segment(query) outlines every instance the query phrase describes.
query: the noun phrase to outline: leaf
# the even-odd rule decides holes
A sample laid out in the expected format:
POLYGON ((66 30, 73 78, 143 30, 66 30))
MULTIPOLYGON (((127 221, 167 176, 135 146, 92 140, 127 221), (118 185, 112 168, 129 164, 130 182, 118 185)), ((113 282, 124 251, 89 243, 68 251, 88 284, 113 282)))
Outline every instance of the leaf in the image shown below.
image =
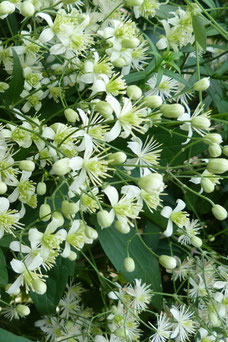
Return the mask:
POLYGON ((0 342, 31 342, 33 341, 24 337, 20 337, 16 335, 15 335, 12 333, 1 328, 0 329, 0 342))
POLYGON ((31 292, 31 297, 35 305, 37 310, 42 314, 52 314, 56 313, 56 308, 64 292, 69 276, 73 276, 74 272, 74 262, 63 258, 59 256, 57 259, 56 265, 48 272, 47 287, 47 291, 44 295, 40 295, 34 292, 31 292))
POLYGON ((3 286, 7 285, 8 281, 8 274, 7 270, 6 265, 5 257, 2 251, 2 249, 0 249, 0 285, 3 286))
POLYGON ((211 8, 216 8, 216 6, 214 2, 212 1, 214 0, 202 0, 203 2, 211 8))
POLYGON ((178 74, 170 70, 164 69, 164 75, 168 76, 175 79, 179 82, 183 84, 189 88, 191 88, 191 86, 189 82, 178 74))
POLYGON ((134 83, 143 79, 147 76, 146 75, 145 71, 141 71, 137 72, 124 76, 126 83, 129 84, 134 83))
MULTIPOLYGON (((161 278, 160 273, 159 264, 157 258, 148 250, 140 239, 135 230, 133 229, 126 235, 120 233, 113 226, 109 228, 101 230, 100 227, 97 227, 100 242, 104 251, 116 269, 116 270, 121 272, 127 281, 131 282, 135 279, 140 279, 144 282, 151 285, 151 288, 156 292, 162 292, 161 278), (130 273, 125 270, 124 265, 124 260, 127 255, 127 244, 128 246, 129 256, 133 258, 135 262, 135 270, 130 273)), ((162 295, 154 295, 152 299, 152 303, 158 310, 162 310, 162 295)))
POLYGON ((192 17, 192 21, 193 29, 195 37, 196 42, 201 46, 204 51, 205 52, 206 52, 207 44, 207 36, 204 24, 201 16, 193 15, 192 17))
POLYGON ((13 48, 13 69, 12 78, 9 85, 9 89, 5 92, 5 101, 8 106, 10 105, 13 106, 20 97, 21 92, 23 91, 24 83, 23 71, 21 65, 19 58, 15 50, 13 48))

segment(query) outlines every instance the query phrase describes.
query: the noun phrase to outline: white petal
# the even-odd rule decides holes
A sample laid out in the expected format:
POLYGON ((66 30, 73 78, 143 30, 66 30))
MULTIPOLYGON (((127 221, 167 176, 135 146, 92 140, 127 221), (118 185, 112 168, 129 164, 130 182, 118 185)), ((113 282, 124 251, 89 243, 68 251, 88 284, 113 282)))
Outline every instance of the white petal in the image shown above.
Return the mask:
POLYGON ((48 29, 44 29, 41 34, 39 38, 39 39, 41 43, 45 43, 49 41, 55 36, 54 33, 51 28, 46 28, 48 29))
POLYGON ((32 271, 36 269, 41 266, 41 265, 43 262, 43 258, 38 254, 28 266, 28 269, 32 271))
POLYGON ((173 211, 171 207, 167 206, 165 206, 161 211, 161 215, 164 217, 169 218, 173 211))
POLYGON ((47 22, 50 27, 54 26, 53 25, 53 22, 50 15, 47 14, 42 12, 38 12, 36 15, 42 18, 47 22))
POLYGON ((110 186, 108 186, 103 190, 106 195, 108 198, 112 206, 114 206, 118 203, 119 197, 118 191, 117 191, 115 187, 108 185, 110 186))
POLYGON ((18 241, 13 241, 12 243, 11 241, 9 248, 10 246, 10 249, 17 252, 28 253, 31 251, 31 248, 27 246, 22 244, 18 241))
POLYGON ((28 237, 31 244, 32 248, 36 248, 39 243, 41 242, 43 235, 44 234, 40 232, 35 228, 31 228, 29 231, 28 237))
POLYGON ((55 136, 55 134, 54 130, 49 127, 45 127, 42 132, 42 137, 51 139, 53 140, 55 136))
POLYGON ((54 218, 52 218, 52 220, 48 225, 45 232, 46 233, 50 234, 56 231, 57 228, 60 227, 60 221, 58 219, 54 218))
POLYGON ((19 273, 19 274, 24 272, 25 270, 25 266, 22 261, 14 259, 10 262, 10 264, 11 266, 14 271, 14 272, 19 273))
POLYGON ((7 198, 3 197, 1 197, 0 200, 0 214, 8 210, 9 208, 9 200, 7 198))
POLYGON ((69 166, 73 171, 77 170, 80 170, 81 169, 83 165, 84 159, 78 156, 71 158, 70 163, 69 161, 69 166))
POLYGON ((70 254, 71 248, 70 249, 70 244, 66 241, 64 250, 63 251, 61 255, 63 258, 68 258, 70 254))
POLYGON ((202 179, 200 178, 202 177, 192 177, 189 181, 195 184, 200 184, 202 179))
POLYGON ((20 287, 22 283, 22 276, 21 274, 9 288, 6 292, 10 294, 13 294, 17 292, 20 287))
POLYGON ((173 232, 173 224, 171 220, 169 218, 166 230, 163 232, 163 236, 164 235, 167 237, 171 236, 173 232))
POLYGON ((121 125, 119 121, 118 120, 109 132, 105 134, 105 140, 108 142, 115 140, 120 134, 121 130, 121 125))
POLYGON ((109 95, 106 96, 106 101, 110 104, 114 111, 117 117, 119 117, 121 111, 121 107, 119 101, 114 98, 113 96, 109 95))
POLYGON ((182 211, 185 207, 186 205, 184 201, 180 199, 179 199, 175 202, 177 202, 177 205, 173 211, 174 212, 178 212, 182 211))

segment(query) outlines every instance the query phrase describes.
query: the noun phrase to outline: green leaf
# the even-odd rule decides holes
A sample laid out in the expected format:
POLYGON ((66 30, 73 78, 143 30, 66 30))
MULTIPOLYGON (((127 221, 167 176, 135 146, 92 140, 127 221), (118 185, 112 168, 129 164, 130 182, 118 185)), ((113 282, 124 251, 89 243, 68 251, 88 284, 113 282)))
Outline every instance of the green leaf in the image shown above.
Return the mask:
POLYGON ((5 258, 4 253, 3 254, 2 249, 0 249, 0 284, 1 286, 5 286, 8 282, 8 273, 7 271, 5 258))
POLYGON ((205 27, 201 16, 193 15, 192 17, 192 21, 193 29, 195 37, 196 42, 201 46, 204 51, 205 52, 206 52, 207 44, 207 37, 205 27))
POLYGON ((216 6, 214 2, 212 1, 214 0, 202 0, 203 2, 211 8, 215 8, 216 6))
POLYGON ((136 82, 142 80, 146 77, 146 75, 145 71, 140 71, 138 72, 137 72, 127 75, 124 77, 127 84, 135 83, 136 82))
POLYGON ((56 265, 48 272, 47 287, 47 291, 44 295, 40 295, 34 292, 31 292, 31 297, 35 305, 37 310, 42 314, 52 314, 56 313, 56 308, 65 290, 68 279, 69 276, 73 276, 75 263, 74 262, 59 256, 57 259, 56 265))
MULTIPOLYGON (((100 242, 104 251, 116 269, 116 270, 121 272, 127 281, 131 282, 135 279, 140 279, 144 282, 151 285, 151 288, 156 292, 162 292, 161 278, 160 273, 159 264, 157 259, 149 250, 150 248, 147 249, 136 233, 137 232, 133 229, 126 235, 120 233, 113 226, 109 228, 101 230, 98 226, 97 228, 100 242), (125 270, 124 265, 124 260, 127 255, 127 244, 128 248, 129 256, 133 258, 135 262, 135 270, 130 273, 125 270)), ((162 295, 154 295, 152 299, 152 303, 158 310, 162 310, 162 295)))
POLYGON ((8 106, 10 105, 13 106, 20 97, 21 92, 23 91, 24 83, 23 71, 20 62, 19 58, 15 50, 13 48, 13 71, 12 78, 9 85, 9 89, 5 92, 5 101, 8 106))
POLYGON ((170 70, 164 69, 164 75, 168 76, 175 79, 179 82, 185 85, 186 87, 191 88, 191 87, 190 83, 178 74, 170 70))
POLYGON ((0 329, 0 342, 31 342, 33 341, 24 337, 20 337, 16 335, 1 328, 0 329))

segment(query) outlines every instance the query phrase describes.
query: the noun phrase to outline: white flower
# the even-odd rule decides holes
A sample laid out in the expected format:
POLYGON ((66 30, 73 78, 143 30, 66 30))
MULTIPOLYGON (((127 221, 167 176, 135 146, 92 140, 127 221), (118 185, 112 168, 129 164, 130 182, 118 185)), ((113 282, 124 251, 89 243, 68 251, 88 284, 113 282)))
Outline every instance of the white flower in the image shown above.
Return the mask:
POLYGON ((141 283, 141 279, 135 279, 134 282, 135 282, 134 287, 131 284, 125 287, 123 290, 132 297, 129 306, 133 308, 136 313, 139 312, 146 310, 147 307, 151 300, 152 294, 152 290, 150 289, 150 285, 142 284, 141 283))
POLYGON ((116 336, 113 333, 112 335, 111 333, 110 338, 102 336, 103 335, 96 335, 94 341, 95 342, 122 342, 122 338, 120 338, 116 336))
POLYGON ((179 338, 181 342, 187 341, 185 340, 188 339, 189 335, 194 333, 195 329, 194 324, 194 320, 190 319, 193 314, 193 313, 189 311, 189 308, 186 309, 185 305, 183 305, 179 307, 172 306, 170 310, 171 314, 172 314, 174 319, 174 323, 172 325, 174 330, 171 335, 170 337, 173 338, 179 338))
POLYGON ((178 228, 177 233, 181 235, 179 236, 178 241, 179 242, 182 244, 187 244, 191 243, 191 239, 199 233, 198 231, 201 229, 200 224, 198 220, 191 220, 193 221, 188 220, 188 221, 184 228, 179 229, 178 228))
POLYGON ((14 209, 13 210, 9 209, 10 205, 10 203, 8 199, 4 197, 0 197, 0 240, 3 236, 5 231, 6 232, 15 236, 14 232, 12 231, 18 228, 22 229, 22 225, 19 221, 20 217, 18 211, 14 209))
POLYGON ((172 208, 168 206, 166 206, 162 209, 161 214, 164 217, 168 218, 168 222, 166 230, 162 233, 167 237, 168 237, 172 235, 173 231, 173 221, 178 227, 182 227, 185 226, 188 222, 188 217, 187 219, 188 214, 187 213, 182 211, 185 207, 186 204, 180 199, 179 199, 175 202, 177 202, 177 205, 173 211, 172 208))
POLYGON ((156 327, 149 322, 149 323, 156 332, 151 336, 150 337, 150 342, 164 342, 169 338, 172 331, 171 328, 171 324, 169 320, 163 312, 161 312, 160 315, 157 316, 157 327, 156 327))
POLYGON ((162 100, 172 97, 173 93, 177 91, 178 87, 178 83, 176 80, 164 75, 163 75, 161 80, 159 84, 157 86, 157 75, 154 75, 145 83, 150 86, 151 89, 145 93, 146 96, 151 95, 157 95, 161 96, 162 100))
POLYGON ((72 246, 77 249, 82 249, 84 245, 86 238, 85 240, 84 226, 83 226, 81 221, 79 220, 74 220, 70 229, 67 233, 65 240, 65 247, 61 255, 65 258, 69 257, 71 250, 71 246, 72 246))

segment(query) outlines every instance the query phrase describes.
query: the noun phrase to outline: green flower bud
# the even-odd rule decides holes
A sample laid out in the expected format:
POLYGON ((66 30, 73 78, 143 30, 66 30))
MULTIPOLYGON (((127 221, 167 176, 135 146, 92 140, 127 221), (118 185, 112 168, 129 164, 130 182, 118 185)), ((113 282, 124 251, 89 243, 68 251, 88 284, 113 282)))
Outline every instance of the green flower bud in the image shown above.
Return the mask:
POLYGON ((86 236, 90 239, 94 239, 93 240, 98 238, 98 234, 96 230, 93 228, 89 226, 86 226, 85 228, 85 232, 86 236))
POLYGON ((124 266, 126 271, 129 272, 133 272, 135 269, 135 263, 133 259, 134 258, 128 257, 127 256, 124 260, 124 266))
POLYGON ((112 224, 113 220, 113 219, 108 211, 104 210, 100 210, 97 214, 97 219, 98 223, 101 228, 101 229, 109 227, 112 224))
POLYGON ((77 257, 77 254, 73 251, 71 251, 69 257, 67 258, 71 261, 75 261, 77 257))
POLYGON ((37 194, 40 195, 44 195, 46 192, 46 188, 47 190, 46 184, 43 182, 39 182, 37 185, 37 194))
POLYGON ((113 62, 112 63, 115 67, 119 68, 123 68, 126 64, 126 62, 124 58, 120 57, 118 58, 113 62))
POLYGON ((7 190, 7 186, 4 182, 0 181, 0 195, 4 194, 4 192, 5 194, 7 190))
POLYGON ((205 128, 205 130, 209 128, 211 124, 210 120, 205 116, 203 115, 195 117, 194 116, 191 120, 191 125, 195 128, 204 130, 205 128))
POLYGON ((132 49, 137 47, 138 46, 140 42, 138 38, 134 37, 130 38, 132 39, 124 39, 122 42, 122 47, 124 48, 128 48, 132 49))
POLYGON ((63 158, 54 163, 54 164, 52 168, 52 173, 57 175, 59 176, 63 176, 71 171, 71 168, 69 167, 70 159, 68 158, 63 158))
POLYGON ((20 304, 16 306, 16 310, 18 313, 19 314, 23 316, 26 316, 30 314, 30 310, 28 306, 20 304))
POLYGON ((69 108, 65 110, 64 113, 65 116, 68 122, 70 122, 75 123, 78 119, 78 115, 73 109, 69 108))
POLYGON ((4 1, 0 3, 0 16, 11 14, 15 11, 15 5, 12 3, 8 1, 4 1))
POLYGON ((131 97, 131 100, 135 100, 134 101, 139 99, 142 95, 142 91, 139 87, 135 85, 130 85, 132 86, 128 86, 127 89, 127 94, 130 99, 131 97))
POLYGON ((125 338, 125 332, 124 328, 119 328, 115 330, 114 333, 117 337, 124 338, 125 338))
POLYGON ((209 88, 210 84, 210 80, 208 76, 207 78, 204 78, 200 80, 195 83, 194 82, 193 89, 196 91, 203 91, 209 88))
POLYGON ((210 312, 209 315, 209 320, 212 326, 215 327, 219 327, 221 324, 221 322, 218 317, 217 313, 213 312, 210 312))
POLYGON ((214 143, 221 144, 223 140, 222 141, 222 136, 220 134, 216 133, 210 133, 206 134, 203 138, 203 142, 206 144, 211 145, 209 144, 214 143))
POLYGON ((26 17, 32 17, 35 12, 35 8, 31 1, 24 1, 21 6, 20 9, 21 14, 26 17))
POLYGON ((191 239, 191 243, 194 247, 199 248, 202 246, 202 241, 199 237, 195 236, 191 239))
POLYGON ((120 224, 122 223, 119 221, 116 221, 114 225, 114 226, 117 230, 123 234, 128 234, 130 231, 130 227, 127 225, 120 224))
POLYGON ((222 150, 219 144, 215 143, 213 143, 208 147, 208 151, 210 155, 210 156, 215 158, 220 156, 222 154, 222 150))
POLYGON ((138 6, 142 5, 142 4, 144 0, 126 0, 125 3, 126 6, 138 6))
POLYGON ((180 104, 162 104, 160 108, 160 109, 165 117, 170 118, 177 118, 183 114, 184 114, 185 110, 184 106, 180 104))
POLYGON ((125 153, 123 152, 118 152, 111 154, 108 156, 108 160, 109 160, 111 164, 115 165, 122 164, 126 161, 127 157, 125 153))
POLYGON ((64 222, 64 218, 62 214, 59 212, 55 212, 52 214, 52 218, 54 218, 58 220, 59 220, 59 227, 63 226, 64 222))
POLYGON ((176 259, 173 257, 165 255, 161 255, 160 257, 159 255, 159 263, 164 267, 168 269, 174 269, 176 266, 176 259))
POLYGON ((144 102, 147 107, 152 108, 157 108, 161 106, 162 104, 162 98, 160 96, 156 95, 151 95, 153 96, 147 96, 144 98, 144 102))
POLYGON ((154 190, 158 190, 164 185, 163 181, 163 177, 161 174, 157 173, 153 173, 149 174, 140 178, 138 182, 138 186, 142 189, 149 193, 152 193, 153 195, 154 190))
POLYGON ((26 171, 30 172, 34 171, 35 167, 35 163, 33 161, 29 160, 23 160, 19 162, 19 167, 22 171, 26 171))
POLYGON ((41 220, 42 221, 46 222, 46 221, 50 220, 51 216, 51 207, 47 204, 42 204, 40 207, 39 212, 39 216, 41 220))
POLYGON ((212 212, 216 219, 219 220, 225 220, 227 217, 227 212, 225 208, 220 205, 214 205, 212 208, 212 212))
POLYGON ((204 192, 209 193, 213 192, 215 187, 214 183, 208 178, 203 178, 201 182, 202 187, 204 191, 204 192))
POLYGON ((223 148, 223 154, 225 154, 225 156, 228 156, 228 145, 225 145, 223 148))
POLYGON ((108 103, 104 101, 99 101, 95 106, 95 110, 98 111, 100 115, 101 115, 105 118, 110 118, 108 117, 112 116, 113 110, 109 103, 108 103))
POLYGON ((34 279, 32 282, 32 287, 37 294, 42 295, 45 293, 46 293, 47 289, 47 286, 45 282, 39 279, 34 279))
POLYGON ((61 209, 64 216, 68 219, 72 218, 70 217, 72 216, 74 217, 78 210, 78 206, 77 204, 72 202, 68 202, 67 200, 64 200, 62 203, 61 209))
POLYGON ((217 158, 213 159, 210 159, 207 165, 207 170, 212 173, 217 174, 221 174, 226 172, 227 170, 228 172, 228 160, 224 158, 217 158))

